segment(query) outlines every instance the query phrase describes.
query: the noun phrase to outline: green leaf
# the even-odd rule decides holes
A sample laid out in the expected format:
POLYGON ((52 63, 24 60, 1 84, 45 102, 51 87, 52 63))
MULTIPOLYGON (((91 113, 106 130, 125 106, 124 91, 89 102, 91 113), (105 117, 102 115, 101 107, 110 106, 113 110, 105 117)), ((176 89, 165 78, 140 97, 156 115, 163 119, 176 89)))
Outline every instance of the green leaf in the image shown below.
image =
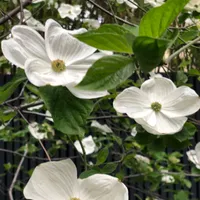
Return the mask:
POLYGON ((24 81, 26 80, 26 77, 23 70, 19 69, 18 70, 16 74, 11 81, 10 81, 1 87, 0 88, 0 104, 7 100, 14 92, 19 85, 24 81))
POLYGON ((109 163, 107 164, 101 169, 101 173, 110 174, 115 171, 118 165, 118 163, 109 163))
POLYGON ((95 62, 91 68, 88 71, 83 79, 78 85, 77 87, 82 89, 99 91, 112 89, 116 87, 118 85, 122 83, 129 77, 132 75, 135 69, 135 66, 133 62, 133 59, 118 55, 113 55, 115 56, 107 56, 102 58, 95 62))
POLYGON ((102 164, 106 161, 109 154, 109 150, 108 147, 106 147, 102 149, 98 152, 96 165, 98 165, 102 164))
POLYGON ((138 61, 141 69, 142 70, 145 72, 149 72, 150 71, 159 65, 167 48, 170 43, 170 41, 162 39, 156 39, 148 37, 137 37, 134 41, 133 46, 133 50, 138 61))
POLYGON ((189 199, 189 195, 187 191, 181 190, 182 191, 178 191, 177 194, 174 195, 174 200, 188 200, 189 199))
POLYGON ((139 35, 142 36, 146 36, 150 37, 157 38, 161 37, 166 30, 169 26, 175 19, 179 13, 183 10, 184 6, 190 1, 188 0, 169 0, 161 6, 152 9, 148 12, 146 14, 142 19, 140 23, 139 30, 139 35))
POLYGON ((82 179, 86 178, 90 176, 98 173, 99 175, 100 172, 96 170, 90 169, 92 170, 89 170, 85 171, 80 174, 79 178, 82 179))
POLYGON ((192 138, 197 131, 197 130, 196 126, 191 123, 187 122, 184 124, 184 125, 183 129, 179 132, 175 134, 174 135, 175 138, 180 142, 182 142, 191 138, 192 138))
POLYGON ((132 53, 132 44, 135 37, 132 32, 132 30, 129 30, 119 25, 113 24, 104 24, 106 25, 102 25, 99 29, 90 31, 87 32, 76 36, 79 40, 89 45, 102 50, 107 50, 116 52, 131 53, 132 53))
POLYGON ((185 73, 182 71, 177 71, 176 77, 177 85, 178 86, 184 85, 188 80, 187 74, 186 76, 185 73))
POLYGON ((59 87, 46 86, 40 88, 40 94, 46 105, 48 110, 51 112, 55 124, 55 128, 60 131, 66 134, 73 135, 79 135, 77 134, 83 135, 85 131, 84 128, 86 121, 87 118, 91 112, 93 108, 93 104, 92 101, 88 100, 79 99, 72 95, 66 87, 59 86, 59 87))

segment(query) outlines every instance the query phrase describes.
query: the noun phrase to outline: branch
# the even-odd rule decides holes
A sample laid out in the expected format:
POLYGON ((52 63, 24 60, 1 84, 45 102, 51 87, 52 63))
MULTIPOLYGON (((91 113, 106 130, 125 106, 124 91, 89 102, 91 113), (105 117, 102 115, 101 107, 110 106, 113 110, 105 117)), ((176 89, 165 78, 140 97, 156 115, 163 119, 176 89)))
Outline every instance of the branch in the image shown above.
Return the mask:
POLYGON ((0 19, 0 25, 1 25, 7 21, 11 18, 16 15, 20 12, 22 7, 24 8, 31 4, 32 2, 32 0, 26 0, 26 1, 22 3, 22 5, 17 7, 11 11, 7 14, 5 15, 1 18, 0 19))
POLYGON ((124 23, 132 26, 136 26, 136 25, 119 17, 109 12, 109 11, 102 7, 98 4, 96 3, 92 0, 88 0, 88 2, 89 2, 96 7, 105 13, 111 16, 124 23))
POLYGON ((13 179, 8 191, 10 200, 14 200, 12 192, 13 192, 13 189, 18 177, 21 167, 24 161, 25 157, 26 156, 28 152, 27 149, 24 151, 23 157, 21 159, 16 171, 13 179))

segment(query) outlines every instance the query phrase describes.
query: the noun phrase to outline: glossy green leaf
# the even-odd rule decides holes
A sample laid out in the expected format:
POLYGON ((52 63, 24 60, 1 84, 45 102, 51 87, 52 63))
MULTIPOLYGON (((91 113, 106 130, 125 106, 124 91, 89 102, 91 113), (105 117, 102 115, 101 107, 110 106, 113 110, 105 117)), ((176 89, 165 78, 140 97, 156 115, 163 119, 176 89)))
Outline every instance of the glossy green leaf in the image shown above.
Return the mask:
POLYGON ((89 45, 102 50, 107 50, 117 52, 132 53, 132 43, 135 37, 133 34, 132 30, 128 30, 128 29, 122 26, 114 24, 104 24, 106 25, 102 25, 99 29, 90 31, 76 36, 79 40, 89 45))
POLYGON ((55 124, 55 128, 60 131, 66 134, 71 135, 81 135, 85 133, 84 127, 86 123, 86 120, 93 108, 93 104, 92 101, 88 100, 79 99, 72 95, 66 87, 59 86, 59 87, 46 86, 39 88, 40 92, 40 95, 44 101, 47 108, 51 113, 55 124))
POLYGON ((161 6, 152 9, 148 12, 146 14, 142 19, 139 28, 139 35, 142 36, 146 36, 150 37, 157 38, 161 37, 166 30, 175 19, 179 13, 183 10, 184 6, 190 1, 188 0, 169 0, 161 6))
POLYGON ((118 55, 114 55, 112 56, 107 56, 102 58, 95 62, 91 68, 88 71, 83 79, 78 85, 77 87, 81 89, 92 90, 99 91, 112 89, 116 87, 118 85, 122 83, 128 78, 132 75, 135 70, 135 66, 133 60, 133 59, 118 55))
POLYGON ((159 65, 162 60, 165 51, 170 43, 168 40, 160 39, 156 39, 148 37, 137 37, 134 41, 133 46, 133 50, 135 54, 137 60, 138 60, 141 70, 145 72, 149 72, 150 71, 159 65))
POLYGON ((109 154, 109 150, 108 147, 106 147, 102 149, 98 152, 96 165, 98 165, 102 164, 106 161, 109 154))
POLYGON ((8 99, 15 91, 20 84, 26 80, 26 77, 23 70, 19 69, 18 70, 16 74, 12 79, 12 80, 7 83, 1 87, 0 88, 0 103, 2 103, 8 99))

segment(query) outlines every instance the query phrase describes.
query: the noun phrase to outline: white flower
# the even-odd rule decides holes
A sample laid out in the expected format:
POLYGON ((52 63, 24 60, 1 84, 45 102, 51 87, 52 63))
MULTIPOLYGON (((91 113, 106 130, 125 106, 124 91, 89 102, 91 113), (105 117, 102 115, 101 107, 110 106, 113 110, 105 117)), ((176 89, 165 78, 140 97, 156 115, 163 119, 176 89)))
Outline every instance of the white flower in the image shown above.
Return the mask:
POLYGON ((170 175, 166 175, 162 176, 162 177, 161 181, 167 183, 174 183, 175 181, 174 177, 170 175))
MULTIPOLYGON (((45 28, 43 24, 39 21, 32 17, 32 16, 31 12, 25 9, 23 10, 24 14, 24 19, 26 24, 30 27, 34 29, 39 31, 43 31, 44 33, 45 29, 45 28)), ((20 20, 20 15, 18 12, 17 16, 20 20)))
POLYGON ((45 132, 41 132, 39 131, 39 127, 38 123, 34 122, 33 122, 29 124, 28 127, 29 131, 34 138, 41 140, 47 138, 47 133, 45 132))
POLYGON ((136 127, 134 127, 131 132, 131 136, 135 137, 137 134, 137 132, 136 127))
POLYGON ((51 114, 48 109, 45 114, 46 115, 46 119, 52 122, 53 122, 53 119, 51 114))
POLYGON ((185 7, 186 10, 195 11, 200 12, 200 1, 198 0, 190 0, 189 2, 185 7))
POLYGON ((90 28, 96 29, 100 27, 100 24, 98 20, 92 19, 83 19, 83 22, 86 23, 87 27, 90 28))
POLYGON ((106 55, 102 53, 93 53, 97 50, 81 42, 72 36, 71 35, 71 31, 64 30, 56 21, 49 19, 45 25, 45 40, 34 30, 27 26, 21 25, 14 26, 11 31, 13 36, 14 37, 7 40, 3 40, 1 45, 4 56, 12 63, 19 67, 25 68, 25 72, 30 82, 37 86, 43 86, 48 85, 57 86, 61 85, 67 87, 76 97, 88 99, 101 97, 107 95, 107 91, 102 91, 98 92, 82 90, 75 88, 75 87, 82 79, 85 75, 87 71, 96 60, 106 55))
POLYGON ((196 168, 200 169, 200 142, 196 144, 195 149, 196 150, 191 150, 186 152, 187 155, 189 160, 195 164, 196 166, 196 168))
POLYGON ((136 87, 132 87, 125 89, 122 93, 118 95, 114 101, 113 105, 117 112, 121 113, 125 113, 131 118, 132 118, 139 124, 148 132, 154 134, 160 135, 165 134, 173 134, 180 131, 187 120, 185 116, 190 115, 194 113, 199 110, 200 106, 200 101, 199 97, 194 90, 186 86, 182 86, 178 88, 175 85, 170 79, 165 78, 160 75, 156 75, 143 83, 140 89, 136 87))
POLYGON ((174 183, 175 181, 174 177, 172 175, 168 175, 168 170, 161 170, 162 175, 163 175, 161 179, 162 182, 169 183, 174 183))
MULTIPOLYGON (((92 154, 97 148, 97 147, 91 135, 87 137, 86 137, 81 141, 85 151, 86 155, 92 154)), ((79 141, 78 140, 74 142, 74 145, 79 153, 83 154, 83 151, 79 141)))
POLYGON ((113 132, 110 127, 109 127, 105 124, 103 124, 103 125, 98 122, 99 121, 93 120, 91 124, 91 127, 94 127, 100 130, 102 133, 103 134, 105 135, 107 133, 113 133, 113 132))
POLYGON ((157 7, 162 5, 164 2, 164 0, 145 0, 144 2, 145 4, 149 4, 153 7, 157 7))
POLYGON ((96 174, 84 179, 77 179, 77 171, 75 166, 73 162, 69 159, 61 161, 55 161, 44 163, 36 167, 31 177, 24 190, 24 195, 26 199, 37 200, 99 200, 128 200, 128 191, 126 186, 116 178, 108 175, 100 174, 96 174))
POLYGON ((141 155, 137 154, 136 153, 135 158, 138 162, 143 162, 147 164, 150 164, 150 159, 141 155))
POLYGON ((117 3, 121 4, 124 3, 128 6, 133 9, 137 9, 137 6, 134 4, 138 4, 134 1, 132 0, 117 0, 117 3), (131 1, 131 2, 130 3, 130 1, 131 1))
POLYGON ((80 14, 82 10, 81 11, 81 6, 79 5, 73 5, 62 3, 61 3, 60 7, 58 9, 59 15, 60 13, 61 18, 65 18, 67 17, 71 19, 72 20, 73 20, 79 16, 77 15, 81 15, 80 14))

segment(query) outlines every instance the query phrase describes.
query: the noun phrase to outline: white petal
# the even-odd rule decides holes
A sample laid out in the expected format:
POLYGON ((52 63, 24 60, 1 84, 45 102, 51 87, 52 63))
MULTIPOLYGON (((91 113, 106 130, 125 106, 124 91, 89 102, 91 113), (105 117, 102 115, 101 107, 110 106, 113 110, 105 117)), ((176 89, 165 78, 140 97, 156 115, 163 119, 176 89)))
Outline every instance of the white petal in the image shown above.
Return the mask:
POLYGON ((151 103, 146 94, 139 89, 135 87, 131 87, 126 89, 117 96, 113 103, 113 105, 116 111, 122 113, 126 113, 129 117, 134 118, 141 118, 149 115, 152 111, 151 107, 151 103))
POLYGON ((80 34, 87 32, 87 29, 83 28, 79 28, 81 29, 69 30, 66 31, 71 35, 75 35, 80 34))
POLYGON ((157 121, 155 126, 150 126, 145 120, 141 118, 142 119, 135 119, 135 121, 143 127, 147 132, 157 135, 173 134, 179 132, 183 128, 184 124, 187 120, 187 118, 186 117, 174 118, 171 119, 167 117, 161 113, 157 113, 157 121))
POLYGON ((200 142, 196 144, 195 149, 196 154, 199 165, 200 165, 200 142))
POLYGON ((161 112, 170 117, 180 117, 190 115, 196 112, 200 109, 200 99, 196 92, 190 88, 186 86, 183 86, 176 89, 171 93, 164 99, 162 104, 162 108, 161 112))
POLYGON ((69 77, 67 78, 73 81, 71 82, 78 84, 83 78, 87 72, 87 71, 93 64, 96 61, 106 55, 103 53, 95 53, 90 56, 84 59, 85 60, 78 61, 74 63, 71 65, 67 66, 68 75, 69 77))
MULTIPOLYGON (((94 151, 95 153, 95 151, 97 147, 91 135, 87 137, 85 137, 84 140, 83 138, 81 142, 82 142, 86 155, 92 154, 94 151)), ((83 151, 79 141, 75 141, 74 145, 79 153, 83 154, 83 151)))
POLYGON ((148 95, 148 96, 152 103, 154 102, 158 102, 162 104, 162 102, 161 102, 163 99, 168 97, 168 94, 172 92, 176 87, 173 82, 169 79, 163 77, 157 76, 155 76, 146 81, 141 85, 141 90, 148 95))
POLYGON ((98 129, 103 133, 101 134, 112 133, 113 133, 112 129, 110 127, 109 128, 107 124, 103 124, 103 125, 98 122, 99 121, 93 120, 91 124, 91 127, 94 127, 98 129))
POLYGON ((55 161, 44 163, 36 167, 31 177, 24 190, 24 194, 25 198, 35 200, 64 200, 69 199, 73 196, 74 192, 77 188, 77 173, 76 168, 73 162, 69 159, 61 161, 59 161, 53 162, 55 161))
POLYGON ((80 192, 80 197, 78 197, 82 200, 106 200, 110 199, 115 200, 128 200, 128 191, 125 185, 116 178, 108 175, 100 174, 96 174, 84 179, 79 179, 80 187, 81 191, 80 192))
POLYGON ((189 150, 191 151, 187 151, 186 153, 188 157, 188 158, 191 162, 195 164, 198 169, 200 168, 200 163, 197 158, 196 151, 197 150, 189 150))
POLYGON ((68 66, 77 61, 84 59, 92 54, 96 51, 96 49, 87 45, 82 42, 81 42, 69 34, 67 31, 60 27, 58 27, 59 25, 55 22, 52 20, 48 20, 45 25, 46 31, 45 40, 47 51, 49 56, 52 61, 55 60, 60 59, 64 61, 65 61, 66 66, 68 66))
POLYGON ((28 56, 28 58, 38 58, 42 59, 46 61, 49 61, 49 59, 46 53, 44 40, 38 32, 27 26, 23 25, 18 25, 13 27, 12 31, 11 31, 15 40, 27 54, 28 56))
POLYGON ((48 63, 40 59, 34 58, 36 59, 30 59, 26 61, 25 66, 25 72, 28 79, 32 84, 37 86, 40 87, 40 86, 44 86, 53 82, 54 82, 55 77, 49 76, 50 74, 51 76, 51 65, 48 63))
POLYGON ((23 50, 19 44, 12 38, 8 39, 10 40, 3 40, 1 44, 2 51, 4 55, 6 58, 7 59, 13 64, 17 66, 17 67, 24 68, 24 65, 27 58, 24 51, 23 50))
POLYGON ((32 136, 37 139, 41 139, 39 140, 47 138, 47 133, 45 132, 39 132, 39 124, 37 122, 33 122, 28 125, 28 129, 32 136))
POLYGON ((67 87, 73 95, 77 97, 77 98, 84 99, 90 99, 99 98, 105 96, 109 94, 107 91, 101 91, 97 92, 93 91, 83 90, 78 89, 71 85, 72 86, 68 85, 67 86, 67 87))

